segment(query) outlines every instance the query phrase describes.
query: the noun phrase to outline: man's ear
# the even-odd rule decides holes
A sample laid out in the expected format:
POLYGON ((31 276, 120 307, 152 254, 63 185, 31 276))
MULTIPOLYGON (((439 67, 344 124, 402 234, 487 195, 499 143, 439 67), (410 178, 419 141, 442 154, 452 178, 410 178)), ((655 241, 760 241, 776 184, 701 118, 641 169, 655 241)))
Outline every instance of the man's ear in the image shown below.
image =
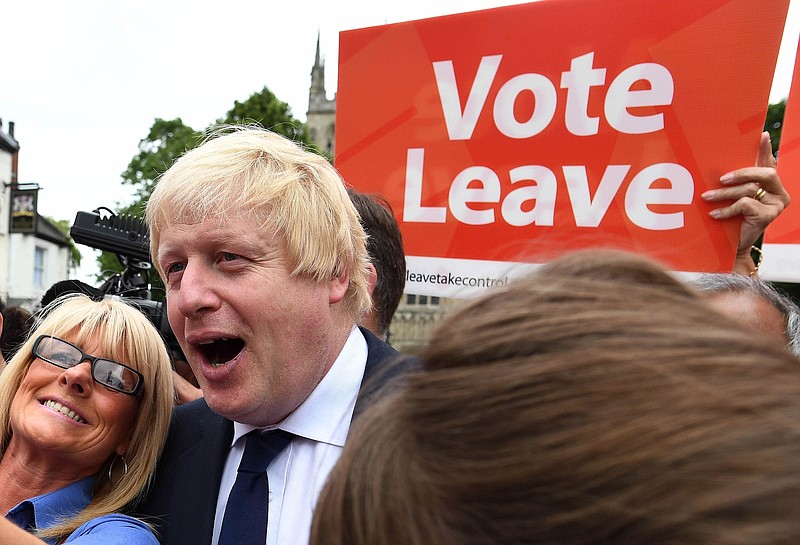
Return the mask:
POLYGON ((344 273, 340 276, 332 277, 328 282, 329 284, 329 304, 334 304, 340 302, 346 295, 349 285, 349 273, 344 273))
POLYGON ((368 267, 369 272, 368 275, 368 290, 371 297, 376 286, 378 277, 377 275, 377 271, 373 264, 369 262, 368 267))

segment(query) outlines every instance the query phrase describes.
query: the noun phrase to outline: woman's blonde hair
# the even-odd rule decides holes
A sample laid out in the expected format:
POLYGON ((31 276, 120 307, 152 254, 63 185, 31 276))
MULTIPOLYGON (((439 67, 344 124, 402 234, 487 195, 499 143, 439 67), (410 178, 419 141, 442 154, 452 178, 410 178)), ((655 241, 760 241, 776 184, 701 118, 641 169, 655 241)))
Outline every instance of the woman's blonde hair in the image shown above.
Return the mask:
POLYGON ((95 478, 94 495, 90 504, 75 516, 51 528, 39 531, 38 535, 43 538, 64 538, 82 524, 101 515, 120 511, 140 498, 148 485, 165 442, 174 401, 171 366, 165 344, 157 330, 139 310, 121 300, 107 298, 96 302, 83 294, 69 294, 56 300, 45 308, 35 324, 29 337, 21 346, 0 377, 0 457, 4 455, 12 435, 10 424, 10 408, 15 394, 35 358, 32 354, 32 346, 39 335, 51 335, 69 340, 79 346, 89 343, 97 344, 103 356, 126 364, 138 370, 144 376, 144 384, 129 448, 124 457, 128 472, 123 473, 123 463, 119 460, 115 465, 116 454, 110 456, 95 478))
POLYGON ((526 279, 467 303, 444 321, 421 356, 423 369, 409 376, 406 386, 390 394, 356 422, 318 503, 311 532, 311 545, 469 544, 606 545, 696 545, 793 545, 800 534, 800 363, 789 354, 751 335, 736 322, 714 311, 695 293, 646 260, 618 253, 582 253, 556 261, 526 279))
POLYGON ((339 174, 325 158, 304 149, 294 142, 276 133, 253 127, 224 127, 215 133, 202 145, 188 152, 161 176, 147 204, 146 215, 151 237, 151 250, 156 268, 161 231, 173 223, 198 223, 207 218, 228 219, 239 217, 255 218, 265 231, 281 237, 294 275, 306 276, 320 282, 349 274, 349 287, 343 303, 346 312, 354 321, 369 308, 368 265, 365 234, 339 174))

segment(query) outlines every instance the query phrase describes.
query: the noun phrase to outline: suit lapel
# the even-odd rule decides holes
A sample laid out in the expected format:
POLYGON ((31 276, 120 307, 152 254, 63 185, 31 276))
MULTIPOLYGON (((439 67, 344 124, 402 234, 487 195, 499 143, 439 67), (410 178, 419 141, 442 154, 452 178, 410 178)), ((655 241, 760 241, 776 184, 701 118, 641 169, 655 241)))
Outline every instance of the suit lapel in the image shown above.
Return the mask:
POLYGON ((394 348, 379 339, 367 329, 359 327, 367 342, 368 352, 364 375, 354 410, 353 417, 354 421, 376 398, 378 393, 385 385, 406 372, 405 358, 395 358, 400 355, 394 348))
MULTIPOLYGON (((168 542, 173 543, 191 543, 199 545, 211 543, 219 487, 225 462, 232 438, 233 430, 233 423, 210 410, 204 402, 205 408, 199 422, 195 423, 199 431, 194 442, 188 445, 182 454, 176 458, 176 465, 174 469, 176 486, 182 494, 173 494, 171 499, 170 522, 168 529, 168 542)), ((184 427, 192 424, 184 422, 184 427)))

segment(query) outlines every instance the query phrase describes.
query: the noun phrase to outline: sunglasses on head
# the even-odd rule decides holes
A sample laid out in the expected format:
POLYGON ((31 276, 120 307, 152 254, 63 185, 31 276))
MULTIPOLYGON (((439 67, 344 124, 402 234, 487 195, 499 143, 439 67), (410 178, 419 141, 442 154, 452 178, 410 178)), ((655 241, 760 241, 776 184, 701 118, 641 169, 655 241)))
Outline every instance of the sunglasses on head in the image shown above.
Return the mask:
POLYGON ((69 369, 89 360, 91 364, 91 372, 93 380, 109 389, 133 396, 137 395, 142 387, 144 379, 141 373, 121 363, 108 359, 91 356, 75 345, 59 338, 47 335, 41 335, 36 340, 32 348, 32 354, 43 361, 64 369, 69 369))

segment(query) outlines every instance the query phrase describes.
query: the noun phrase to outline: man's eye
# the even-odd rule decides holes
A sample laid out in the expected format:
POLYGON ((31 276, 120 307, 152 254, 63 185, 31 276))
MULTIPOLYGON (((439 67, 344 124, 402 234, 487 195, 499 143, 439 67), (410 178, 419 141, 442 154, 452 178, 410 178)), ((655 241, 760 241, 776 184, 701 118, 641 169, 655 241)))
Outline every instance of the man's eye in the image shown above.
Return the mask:
POLYGON ((225 261, 233 261, 239 259, 240 255, 228 252, 224 252, 222 255, 222 259, 225 261))
POLYGON ((175 273, 183 271, 185 268, 185 264, 183 263, 175 263, 170 265, 169 265, 166 270, 167 274, 175 273))

